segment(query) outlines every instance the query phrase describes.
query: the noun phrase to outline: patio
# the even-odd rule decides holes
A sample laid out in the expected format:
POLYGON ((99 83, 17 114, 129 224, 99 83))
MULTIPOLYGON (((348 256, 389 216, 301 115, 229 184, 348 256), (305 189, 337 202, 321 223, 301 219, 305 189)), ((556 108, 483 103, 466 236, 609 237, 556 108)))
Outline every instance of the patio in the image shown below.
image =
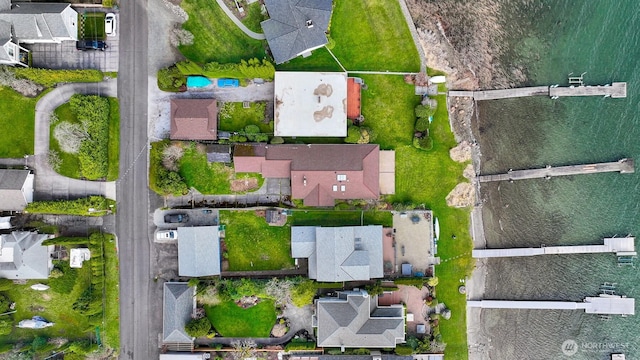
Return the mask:
POLYGON ((423 324, 427 329, 427 334, 429 331, 429 323, 427 319, 425 321, 423 311, 427 310, 423 300, 430 294, 426 287, 419 289, 413 286, 402 285, 398 285, 398 290, 391 292, 386 292, 378 297, 378 305, 385 306, 396 304, 405 304, 406 308, 406 313, 410 319, 409 313, 413 315, 413 321, 406 320, 407 332, 411 334, 416 334, 416 328, 418 324, 423 324))
MULTIPOLYGON (((393 225, 394 231, 392 241, 395 242, 395 247, 392 247, 394 254, 393 268, 395 273, 400 273, 402 264, 410 264, 412 268, 411 274, 404 274, 411 276, 419 275, 420 272, 424 276, 429 274, 429 268, 433 265, 439 263, 439 258, 435 257, 433 250, 433 221, 431 211, 425 210, 413 210, 415 211, 397 212, 393 212, 393 225)), ((385 236, 385 253, 384 257, 386 262, 387 256, 388 240, 385 236)))

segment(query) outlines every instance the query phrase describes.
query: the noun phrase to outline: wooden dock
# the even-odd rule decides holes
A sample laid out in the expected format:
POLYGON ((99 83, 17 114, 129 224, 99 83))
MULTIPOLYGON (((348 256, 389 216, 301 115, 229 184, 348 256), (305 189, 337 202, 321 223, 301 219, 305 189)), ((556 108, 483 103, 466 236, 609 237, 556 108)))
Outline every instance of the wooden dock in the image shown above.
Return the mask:
POLYGON ((589 85, 575 86, 576 85, 561 87, 555 85, 493 90, 467 91, 457 91, 453 90, 448 93, 449 96, 463 97, 472 97, 475 101, 500 99, 535 96, 548 96, 553 99, 563 97, 598 96, 616 98, 626 98, 627 94, 627 90, 626 82, 615 82, 611 84, 590 86, 589 85))
POLYGON ((576 165, 562 166, 556 167, 548 166, 544 168, 520 170, 510 170, 506 173, 490 175, 479 175, 477 178, 479 182, 510 181, 530 179, 541 178, 545 178, 549 179, 553 177, 561 176, 577 175, 610 172, 620 172, 621 174, 634 173, 634 160, 630 158, 625 158, 616 162, 576 165))
POLYGON ((473 258, 519 257, 543 255, 576 254, 609 253, 614 253, 618 256, 636 256, 635 245, 635 238, 631 236, 622 238, 605 238, 603 245, 586 245, 564 246, 554 246, 535 248, 518 248, 496 249, 473 249, 472 254, 473 258))
POLYGON ((467 301, 467 306, 472 308, 491 309, 528 309, 551 310, 583 310, 587 313, 593 314, 612 315, 623 315, 621 316, 635 315, 635 299, 631 298, 623 297, 619 295, 608 295, 602 294, 597 297, 586 297, 583 302, 551 301, 514 301, 492 300, 487 300, 467 301))

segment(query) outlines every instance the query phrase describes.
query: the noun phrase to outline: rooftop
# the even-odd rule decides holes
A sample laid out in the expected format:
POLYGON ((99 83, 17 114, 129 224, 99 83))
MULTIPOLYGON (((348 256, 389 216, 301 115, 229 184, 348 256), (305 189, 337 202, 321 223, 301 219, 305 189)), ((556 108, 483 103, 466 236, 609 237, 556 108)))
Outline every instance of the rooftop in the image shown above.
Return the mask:
POLYGON ((163 343, 192 343, 193 339, 185 332, 184 327, 190 320, 195 307, 195 292, 193 287, 189 287, 187 282, 166 282, 164 286, 163 313, 163 343))
POLYGON ((171 131, 170 138, 174 140, 217 140, 217 115, 218 111, 215 99, 171 99, 171 131))
POLYGON ((218 226, 202 226, 198 227, 178 227, 178 248, 179 276, 195 277, 219 275, 221 270, 220 253, 220 244, 218 226))

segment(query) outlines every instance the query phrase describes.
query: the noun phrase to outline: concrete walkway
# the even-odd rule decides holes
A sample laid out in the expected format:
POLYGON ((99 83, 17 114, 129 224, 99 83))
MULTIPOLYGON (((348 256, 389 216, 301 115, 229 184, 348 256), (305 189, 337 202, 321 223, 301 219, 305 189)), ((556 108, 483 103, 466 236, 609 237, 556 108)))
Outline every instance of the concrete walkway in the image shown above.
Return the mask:
POLYGON ((96 83, 72 83, 59 86, 41 98, 36 105, 35 114, 35 156, 28 156, 27 163, 36 170, 35 183, 35 198, 40 200, 77 198, 92 195, 100 195, 116 200, 115 182, 86 181, 69 178, 56 173, 51 167, 48 161, 48 157, 50 141, 50 126, 49 122, 50 114, 59 106, 67 102, 73 94, 92 94, 113 97, 117 97, 117 83, 115 79, 96 83))
POLYGON ((265 40, 266 38, 264 34, 260 34, 252 31, 245 26, 233 13, 226 5, 223 0, 216 0, 218 4, 225 13, 238 27, 241 30, 248 36, 256 40, 265 40))

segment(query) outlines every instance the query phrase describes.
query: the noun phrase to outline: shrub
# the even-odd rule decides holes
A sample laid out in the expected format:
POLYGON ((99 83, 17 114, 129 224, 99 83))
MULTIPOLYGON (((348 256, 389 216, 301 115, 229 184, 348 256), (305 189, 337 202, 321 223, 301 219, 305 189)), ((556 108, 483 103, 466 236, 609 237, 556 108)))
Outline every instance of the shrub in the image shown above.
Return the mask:
POLYGON ((5 336, 3 335, 8 335, 12 332, 13 328, 13 319, 9 316, 5 315, 0 320, 0 335, 5 336))
POLYGON ((203 73, 203 68, 195 62, 188 60, 185 61, 179 62, 175 64, 175 65, 181 74, 186 76, 193 75, 202 75, 203 73))
MULTIPOLYGON (((71 109, 82 123, 82 128, 74 128, 68 129, 72 135, 77 132, 82 139, 77 150, 81 173, 85 177, 91 180, 95 180, 106 177, 108 170, 108 151, 110 108, 108 99, 99 96, 74 94, 71 98, 69 102, 71 109)), ((73 150, 70 145, 68 150, 73 150)))
POLYGON ((11 304, 11 300, 9 298, 6 294, 0 293, 0 313, 4 313, 8 311, 11 304))
POLYGON ((316 343, 313 341, 296 340, 294 339, 285 346, 285 351, 302 350, 315 350, 316 348, 316 343))
POLYGON ((413 146, 416 148, 424 150, 431 150, 433 147, 433 141, 430 136, 426 136, 421 138, 414 137, 413 142, 413 146))
POLYGON ((215 62, 207 63, 202 66, 188 60, 180 62, 175 65, 181 75, 200 75, 212 78, 232 78, 243 79, 260 78, 272 80, 275 74, 275 68, 273 64, 266 59, 260 60, 256 58, 246 60, 241 60, 240 63, 230 63, 222 64, 215 62))
POLYGON ((106 214, 110 211, 115 211, 115 201, 101 196, 88 196, 90 197, 70 200, 36 201, 28 204, 25 210, 28 213, 43 214, 66 215, 95 216, 102 216, 106 214))
POLYGON ((349 126, 347 136, 344 141, 348 143, 366 144, 370 142, 375 140, 376 136, 375 132, 371 129, 363 126, 359 127, 355 126, 349 126))
POLYGON ((395 353, 398 355, 405 356, 412 355, 413 353, 413 349, 411 346, 405 345, 397 345, 395 349, 395 353))
POLYGON ((291 293, 292 303, 297 307, 302 307, 313 303, 313 300, 316 294, 316 288, 313 281, 308 279, 300 279, 293 287, 291 293))
POLYGON ((14 68, 15 73, 18 78, 26 79, 42 85, 46 87, 50 87, 59 83, 78 82, 101 82, 104 76, 102 71, 93 69, 69 70, 65 69, 61 70, 34 68, 14 68))
POLYGON ((185 325, 185 331, 188 335, 196 338, 206 336, 212 328, 211 324, 208 318, 205 317, 197 320, 193 319, 185 325))
POLYGON ((418 117, 415 124, 415 130, 417 131, 422 132, 426 131, 429 127, 429 121, 428 117, 418 117))
POLYGON ((422 278, 414 277, 406 277, 404 278, 398 278, 393 281, 397 285, 407 285, 414 286, 417 288, 421 289, 426 281, 422 278))
POLYGON ((284 143, 284 139, 283 138, 279 136, 276 136, 271 139, 271 144, 282 144, 284 143))
POLYGON ((160 90, 170 92, 178 92, 186 90, 186 76, 182 75, 176 66, 171 67, 158 70, 157 79, 157 84, 160 90))
POLYGON ((106 8, 112 8, 114 4, 114 1, 112 0, 102 0, 102 6, 106 8))
POLYGON ((349 126, 347 130, 347 136, 344 141, 348 143, 356 144, 360 137, 360 130, 358 127, 354 126, 349 126))
POLYGON ((183 178, 178 172, 167 169, 163 164, 164 152, 170 145, 169 141, 154 142, 151 145, 150 157, 149 162, 150 163, 149 176, 150 188, 160 195, 171 195, 178 196, 186 194, 188 192, 188 188, 183 178))
POLYGON ((62 276, 54 278, 50 278, 49 283, 51 290, 57 293, 70 293, 73 289, 75 285, 78 275, 77 269, 70 268, 67 261, 61 261, 56 264, 55 270, 56 269, 61 272, 62 272, 62 276))
POLYGON ((414 112, 417 118, 427 118, 434 115, 435 113, 435 108, 429 107, 431 106, 425 105, 420 104, 415 107, 414 112))

